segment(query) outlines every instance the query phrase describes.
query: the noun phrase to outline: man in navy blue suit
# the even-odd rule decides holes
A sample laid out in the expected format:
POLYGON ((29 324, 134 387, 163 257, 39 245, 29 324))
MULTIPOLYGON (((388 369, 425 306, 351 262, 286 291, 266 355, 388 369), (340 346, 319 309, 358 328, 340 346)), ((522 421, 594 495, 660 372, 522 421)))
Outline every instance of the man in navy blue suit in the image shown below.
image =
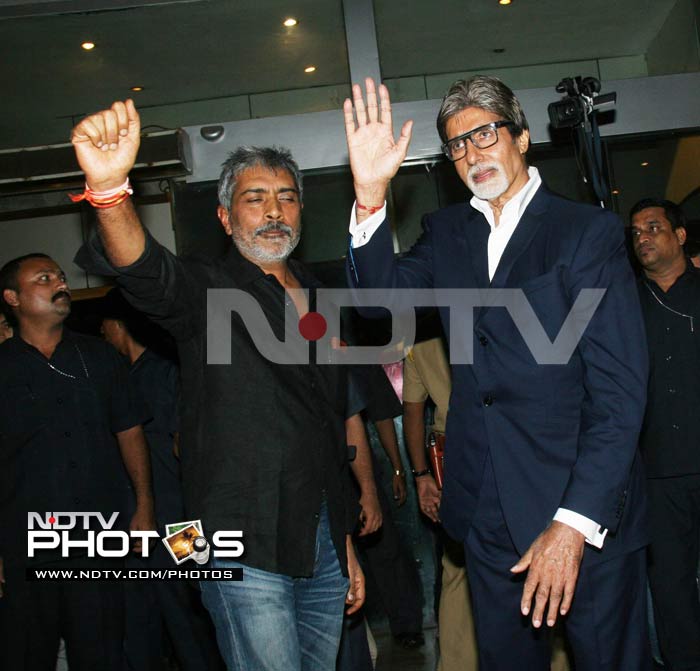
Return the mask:
MULTIPOLYGON (((626 256, 622 223, 610 212, 558 198, 544 188, 537 170, 526 165, 529 126, 513 92, 496 78, 480 76, 455 83, 444 98, 437 122, 445 153, 474 197, 469 201, 425 216, 422 236, 405 257, 395 260, 385 203, 387 187, 407 154, 412 122, 406 122, 395 141, 388 90, 366 80, 366 104, 358 84, 343 108, 356 196, 350 230, 349 277, 356 287, 388 287, 387 303, 399 305, 402 290, 455 288, 521 290, 550 340, 554 340, 582 290, 605 290, 567 362, 539 365, 506 307, 478 307, 473 314, 473 364, 452 366, 453 386, 446 432, 445 480, 440 515, 446 529, 465 544, 481 669, 540 671, 549 668, 549 629, 562 616, 578 671, 640 671, 650 667, 646 638, 645 583, 646 507, 637 441, 644 410, 648 367, 645 334, 633 275, 626 256)), ((449 334, 449 309, 440 307, 445 332, 449 334)), ((465 318, 453 312, 452 321, 465 318)))

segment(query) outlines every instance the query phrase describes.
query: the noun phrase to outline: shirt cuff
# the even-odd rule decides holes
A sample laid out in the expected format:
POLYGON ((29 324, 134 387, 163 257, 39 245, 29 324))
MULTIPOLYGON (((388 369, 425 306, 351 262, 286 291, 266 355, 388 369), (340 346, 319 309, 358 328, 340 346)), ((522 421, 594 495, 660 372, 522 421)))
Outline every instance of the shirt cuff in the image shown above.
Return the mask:
POLYGON ((594 521, 576 512, 563 508, 559 508, 554 516, 553 520, 561 522, 575 529, 584 535, 586 542, 599 549, 603 547, 604 540, 607 534, 608 529, 601 529, 600 525, 594 521))
POLYGON ((356 212, 356 201, 352 207, 349 231, 351 235, 351 244, 352 248, 358 248, 368 243, 375 232, 386 218, 386 201, 381 209, 368 217, 360 224, 357 223, 356 212))

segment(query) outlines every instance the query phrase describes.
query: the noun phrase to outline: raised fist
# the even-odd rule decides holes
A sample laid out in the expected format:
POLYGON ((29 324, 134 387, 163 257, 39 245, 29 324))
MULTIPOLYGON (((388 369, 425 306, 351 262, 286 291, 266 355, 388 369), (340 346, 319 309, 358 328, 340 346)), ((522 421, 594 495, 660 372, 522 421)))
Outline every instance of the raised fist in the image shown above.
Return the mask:
POLYGON ((140 142, 140 119, 132 100, 128 98, 125 102, 117 101, 110 108, 88 116, 75 126, 72 132, 71 141, 74 146, 79 164, 85 174, 88 186, 95 191, 103 191, 118 187, 125 182, 135 162, 140 142))

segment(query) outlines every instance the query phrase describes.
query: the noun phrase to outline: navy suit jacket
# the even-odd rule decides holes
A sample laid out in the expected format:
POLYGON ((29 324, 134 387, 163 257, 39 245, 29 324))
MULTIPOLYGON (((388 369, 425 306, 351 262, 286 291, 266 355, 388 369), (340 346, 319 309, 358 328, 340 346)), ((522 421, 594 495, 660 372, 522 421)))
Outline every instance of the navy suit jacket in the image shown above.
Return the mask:
MULTIPOLYGON (((475 308, 473 365, 452 365, 452 388, 446 432, 445 482, 440 514, 445 527, 456 538, 464 540, 476 508, 486 456, 490 453, 504 517, 517 550, 522 554, 551 521, 559 506, 590 518, 609 530, 602 552, 589 547, 583 561, 597 561, 637 549, 647 543, 644 480, 636 445, 645 407, 648 363, 645 333, 634 277, 625 251, 623 225, 611 212, 563 199, 540 187, 525 211, 506 248, 491 283, 488 276, 487 245, 490 228, 484 216, 465 202, 425 216, 422 236, 406 256, 394 260, 389 223, 385 221, 367 244, 352 250, 348 257, 348 277, 355 287, 438 288, 521 288, 551 340, 556 336, 581 289, 605 288, 606 292, 569 361, 563 365, 539 365, 504 307, 475 308)), ((440 309, 445 332, 449 334, 449 309, 440 309)))

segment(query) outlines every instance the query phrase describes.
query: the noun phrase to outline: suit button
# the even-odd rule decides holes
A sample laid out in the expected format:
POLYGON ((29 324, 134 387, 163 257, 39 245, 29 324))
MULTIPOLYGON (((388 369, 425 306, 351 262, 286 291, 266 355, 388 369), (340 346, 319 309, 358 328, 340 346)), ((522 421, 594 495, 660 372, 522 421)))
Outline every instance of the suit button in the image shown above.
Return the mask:
POLYGON ((488 407, 492 405, 494 400, 492 396, 488 395, 483 398, 483 406, 488 407))
POLYGON ((479 337, 479 341, 482 346, 487 346, 489 342, 487 338, 483 335, 479 337))

